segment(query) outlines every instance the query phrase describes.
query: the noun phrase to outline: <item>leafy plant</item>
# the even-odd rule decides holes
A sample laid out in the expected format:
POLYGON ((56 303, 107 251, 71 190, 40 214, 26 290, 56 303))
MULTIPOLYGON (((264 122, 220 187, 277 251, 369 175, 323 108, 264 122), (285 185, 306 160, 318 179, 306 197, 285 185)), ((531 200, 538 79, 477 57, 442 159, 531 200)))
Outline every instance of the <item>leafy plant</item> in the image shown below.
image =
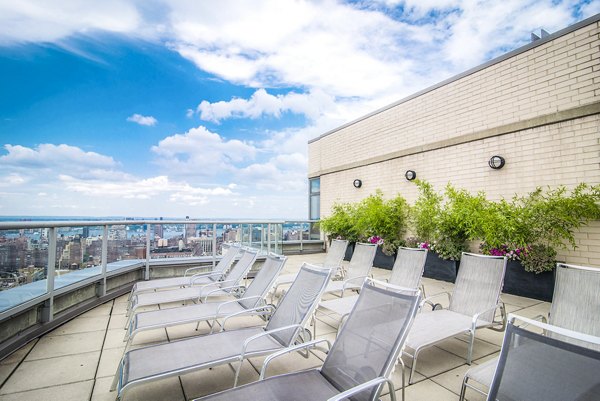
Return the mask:
POLYGON ((553 270, 556 264, 556 257, 557 253, 555 249, 549 246, 538 244, 530 246, 523 258, 522 256, 521 262, 525 270, 525 271, 537 274, 544 272, 553 270))
POLYGON ((366 241, 378 236, 378 242, 383 241, 382 248, 385 253, 390 254, 394 253, 398 246, 403 243, 403 238, 406 232, 407 227, 409 206, 405 199, 399 195, 389 200, 385 200, 381 191, 377 190, 375 194, 371 195, 364 199, 356 205, 356 214, 355 229, 359 236, 359 240, 366 241))
POLYGON ((416 179, 414 182, 417 186, 420 194, 411 209, 411 220, 416 236, 414 240, 414 247, 420 242, 431 241, 436 237, 438 221, 441 209, 442 196, 435 192, 431 184, 426 181, 416 179))
POLYGON ((330 238, 335 238, 339 237, 354 242, 358 241, 359 235, 355 228, 356 214, 356 206, 350 203, 335 203, 332 208, 332 213, 327 217, 320 220, 319 225, 322 231, 328 234, 330 238))

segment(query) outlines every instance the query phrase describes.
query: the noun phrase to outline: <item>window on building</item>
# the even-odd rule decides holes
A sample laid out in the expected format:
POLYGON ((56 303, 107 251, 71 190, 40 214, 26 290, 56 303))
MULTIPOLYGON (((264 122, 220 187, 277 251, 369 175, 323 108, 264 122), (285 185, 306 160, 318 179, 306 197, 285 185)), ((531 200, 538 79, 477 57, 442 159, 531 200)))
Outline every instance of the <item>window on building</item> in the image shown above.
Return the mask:
POLYGON ((314 178, 309 180, 309 219, 314 220, 318 220, 320 217, 320 178, 314 178))

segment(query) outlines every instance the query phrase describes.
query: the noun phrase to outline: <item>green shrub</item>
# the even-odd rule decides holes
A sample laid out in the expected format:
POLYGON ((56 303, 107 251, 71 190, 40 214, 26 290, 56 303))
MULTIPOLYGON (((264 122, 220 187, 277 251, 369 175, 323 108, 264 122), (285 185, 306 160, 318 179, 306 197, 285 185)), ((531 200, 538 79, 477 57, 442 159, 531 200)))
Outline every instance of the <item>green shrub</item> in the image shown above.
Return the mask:
POLYGON ((521 261, 522 265, 527 272, 532 272, 537 274, 548 271, 552 271, 556 265, 556 257, 557 253, 554 248, 540 244, 535 244, 528 248, 528 249, 521 261))
POLYGON ((328 235, 330 239, 339 237, 352 242, 358 241, 359 236, 355 226, 356 216, 356 206, 350 203, 335 203, 332 208, 332 213, 327 217, 320 220, 319 225, 320 229, 328 235))

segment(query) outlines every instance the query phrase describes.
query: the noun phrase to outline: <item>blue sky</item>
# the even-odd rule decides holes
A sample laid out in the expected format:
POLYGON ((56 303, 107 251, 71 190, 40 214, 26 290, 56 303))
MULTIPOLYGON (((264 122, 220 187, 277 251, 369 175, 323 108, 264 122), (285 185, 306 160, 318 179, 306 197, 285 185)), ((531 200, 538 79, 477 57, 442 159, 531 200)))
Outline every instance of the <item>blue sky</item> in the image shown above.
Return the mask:
POLYGON ((309 1, 208 2, 192 1, 116 1, 90 2, 75 0, 57 2, 0 0, 0 121, 0 215, 157 216, 211 218, 275 218, 304 219, 307 215, 307 141, 344 123, 527 43, 531 32, 543 28, 552 33, 600 11, 599 1, 459 1, 453 0, 309 1))

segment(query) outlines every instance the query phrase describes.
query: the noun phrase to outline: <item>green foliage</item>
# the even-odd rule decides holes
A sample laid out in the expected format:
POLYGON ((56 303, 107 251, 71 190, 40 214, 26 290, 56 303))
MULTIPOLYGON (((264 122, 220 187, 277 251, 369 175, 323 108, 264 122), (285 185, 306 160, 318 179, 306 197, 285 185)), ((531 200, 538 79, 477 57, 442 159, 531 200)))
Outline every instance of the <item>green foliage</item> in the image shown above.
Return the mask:
POLYGON ((329 235, 330 238, 335 238, 340 237, 349 241, 355 242, 358 241, 359 235, 355 228, 356 212, 356 206, 350 203, 335 203, 332 208, 332 213, 327 217, 320 220, 319 225, 321 230, 329 235))
POLYGON ((406 232, 409 213, 409 206, 405 199, 399 195, 389 200, 385 200, 381 191, 377 190, 375 194, 371 195, 357 203, 343 203, 334 205, 330 216, 321 220, 320 225, 321 229, 331 237, 341 237, 350 241, 361 241, 366 242, 370 237, 379 236, 384 240, 384 252, 393 253, 402 242, 406 232))
POLYGON ((524 257, 522 257, 521 262, 526 272, 532 272, 537 274, 548 271, 552 271, 556 265, 556 257, 557 253, 555 249, 549 246, 538 244, 530 246, 524 257))
POLYGON ((393 253, 402 242, 407 229, 409 214, 409 206, 405 199, 399 195, 389 200, 385 200, 381 191, 377 190, 375 194, 371 195, 359 202, 356 206, 356 214, 355 229, 360 235, 358 240, 367 242, 370 237, 377 236, 381 237, 384 241, 384 251, 389 254, 393 253))
POLYGON ((581 183, 569 194, 564 186, 553 189, 549 189, 545 192, 540 188, 521 198, 517 198, 516 202, 522 208, 522 226, 523 234, 530 243, 537 242, 551 247, 562 248, 568 247, 565 241, 575 249, 576 245, 574 231, 584 225, 590 220, 600 219, 600 185, 592 186, 581 183))
POLYGON ((418 240, 414 239, 415 247, 418 242, 433 242, 437 231, 438 221, 441 209, 442 196, 436 193, 430 183, 418 179, 414 181, 417 186, 419 191, 419 195, 415 203, 411 209, 411 222, 418 240))

